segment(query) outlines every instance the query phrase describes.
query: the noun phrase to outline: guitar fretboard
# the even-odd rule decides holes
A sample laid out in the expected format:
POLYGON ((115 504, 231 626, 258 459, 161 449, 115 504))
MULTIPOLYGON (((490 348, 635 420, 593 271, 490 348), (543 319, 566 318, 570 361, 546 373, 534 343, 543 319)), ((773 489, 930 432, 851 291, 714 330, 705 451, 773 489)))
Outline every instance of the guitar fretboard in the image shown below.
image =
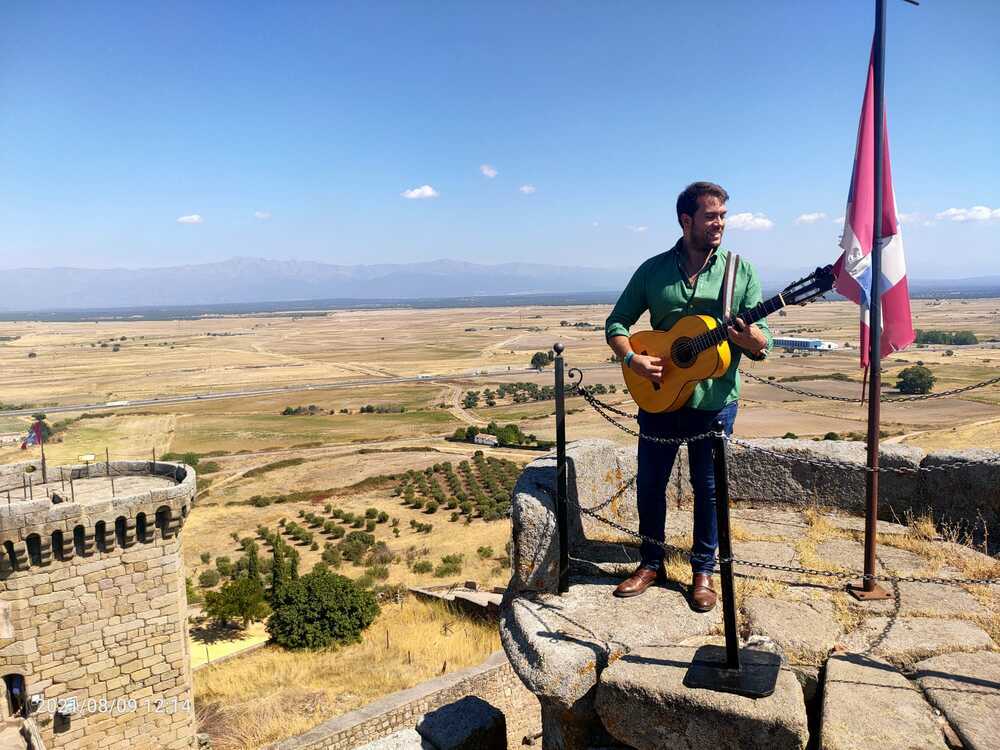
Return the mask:
POLYGON ((690 343, 694 356, 713 346, 717 346, 727 338, 726 331, 727 327, 733 324, 737 317, 749 326, 754 323, 764 318, 785 306, 781 293, 736 316, 730 316, 723 324, 692 339, 690 343))

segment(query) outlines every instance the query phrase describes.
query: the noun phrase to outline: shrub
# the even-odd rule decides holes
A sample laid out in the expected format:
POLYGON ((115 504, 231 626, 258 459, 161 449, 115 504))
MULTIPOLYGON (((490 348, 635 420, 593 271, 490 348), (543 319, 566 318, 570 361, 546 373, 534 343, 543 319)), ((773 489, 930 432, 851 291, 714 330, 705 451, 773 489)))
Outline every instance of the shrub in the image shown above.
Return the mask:
POLYGON ((376 521, 380 524, 385 523, 389 521, 389 516, 387 512, 381 511, 378 515, 376 521))
POLYGON ((798 439, 798 435, 796 433, 792 432, 786 432, 783 436, 784 439, 798 439))
POLYGON ((202 599, 201 595, 194 586, 190 577, 186 577, 185 582, 187 604, 194 604, 199 603, 202 599))
POLYGON ((237 620, 245 629, 251 622, 265 619, 271 611, 265 600, 264 588, 258 579, 248 578, 240 578, 227 583, 219 592, 208 592, 205 597, 205 613, 216 622, 224 623, 237 620))
POLYGON ((438 503, 434 501, 428 501, 425 507, 425 512, 428 514, 432 514, 436 512, 438 508, 438 503))
POLYGON ((837 441, 841 439, 839 434, 831 431, 826 433, 823 437, 823 440, 832 441, 837 441))
POLYGON ((488 546, 482 546, 477 549, 477 555, 482 559, 487 559, 493 557, 494 551, 492 547, 488 546))
POLYGON ((380 612, 374 594, 365 590, 360 580, 356 583, 343 576, 319 569, 285 585, 276 595, 272 614, 267 623, 267 629, 272 639, 281 646, 292 649, 320 649, 336 643, 343 644, 360 641, 360 633, 371 624, 380 612))
POLYGON ((217 570, 208 569, 202 572, 199 576, 199 585, 203 588, 209 588, 213 587, 219 583, 221 576, 217 570))
POLYGON ((451 575, 456 575, 462 572, 464 554, 453 554, 442 557, 442 561, 434 571, 434 576, 439 578, 451 575))
POLYGON ((422 561, 415 562, 412 568, 414 573, 423 574, 431 572, 433 569, 433 565, 430 561, 424 560, 420 560, 422 561))
POLYGON ((211 553, 207 551, 202 552, 200 556, 201 562, 206 564, 210 562, 211 558, 211 553))
POLYGON ((371 532, 375 530, 376 526, 376 521, 373 519, 368 519, 365 524, 366 531, 371 532))
POLYGON ((930 392, 936 379, 928 368, 918 365, 905 368, 899 373, 896 385, 897 389, 902 393, 907 394, 925 394, 930 392))
POLYGON ((334 547, 327 546, 322 553, 321 558, 323 562, 335 568, 339 568, 342 561, 342 556, 340 550, 334 547))
POLYGON ((373 565, 365 569, 365 574, 377 580, 384 580, 388 578, 389 574, 389 568, 385 565, 373 565))
POLYGON ((378 515, 378 509, 373 507, 368 507, 365 512, 365 517, 369 519, 375 519, 378 515))
POLYGON ((226 556, 216 557, 216 569, 220 575, 229 577, 233 575, 234 571, 234 567, 232 562, 229 557, 226 556))

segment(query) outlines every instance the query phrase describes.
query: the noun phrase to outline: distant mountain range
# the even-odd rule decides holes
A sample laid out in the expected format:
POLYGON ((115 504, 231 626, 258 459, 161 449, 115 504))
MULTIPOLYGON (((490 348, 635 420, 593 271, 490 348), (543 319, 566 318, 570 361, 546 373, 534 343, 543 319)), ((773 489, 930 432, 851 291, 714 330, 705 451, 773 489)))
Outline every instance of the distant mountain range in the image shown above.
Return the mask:
MULTIPOLYGON (((483 264, 452 260, 400 264, 338 265, 309 261, 284 261, 239 257, 222 262, 143 269, 24 268, 0 271, 0 309, 7 312, 246 304, 266 301, 273 303, 297 301, 300 310, 308 300, 377 300, 384 304, 393 300, 494 297, 510 295, 557 295, 604 292, 614 295, 623 287, 632 270, 522 263, 483 264)), ((1000 276, 938 281, 911 281, 912 294, 922 296, 1000 296, 1000 276)), ((766 292, 773 291, 809 271, 802 269, 777 271, 760 268, 766 292)))
POLYGON ((139 269, 26 268, 0 271, 0 308, 8 311, 243 303, 261 301, 328 299, 406 299, 600 291, 621 289, 630 272, 587 267, 518 263, 490 265, 451 260, 401 264, 337 265, 308 261, 283 261, 239 257, 224 261, 195 265, 139 269))

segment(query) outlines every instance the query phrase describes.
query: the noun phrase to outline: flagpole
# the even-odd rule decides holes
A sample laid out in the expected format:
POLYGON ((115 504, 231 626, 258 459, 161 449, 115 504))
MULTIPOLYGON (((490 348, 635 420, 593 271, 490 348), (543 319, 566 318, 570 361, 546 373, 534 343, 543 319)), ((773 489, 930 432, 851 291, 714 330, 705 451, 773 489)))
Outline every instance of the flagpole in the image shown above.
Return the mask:
POLYGON ((44 430, 40 422, 38 424, 38 432, 41 451, 41 465, 43 484, 47 484, 47 470, 45 453, 44 448, 44 430))
POLYGON ((884 102, 884 66, 886 9, 884 0, 876 0, 875 29, 873 48, 874 106, 873 128, 874 132, 874 200, 871 263, 872 278, 869 311, 869 369, 867 460, 864 578, 862 586, 849 588, 856 598, 863 599, 880 599, 890 597, 889 593, 875 582, 876 544, 879 486, 879 471, 882 312, 881 305, 881 277, 882 255, 880 244, 883 231, 884 102))

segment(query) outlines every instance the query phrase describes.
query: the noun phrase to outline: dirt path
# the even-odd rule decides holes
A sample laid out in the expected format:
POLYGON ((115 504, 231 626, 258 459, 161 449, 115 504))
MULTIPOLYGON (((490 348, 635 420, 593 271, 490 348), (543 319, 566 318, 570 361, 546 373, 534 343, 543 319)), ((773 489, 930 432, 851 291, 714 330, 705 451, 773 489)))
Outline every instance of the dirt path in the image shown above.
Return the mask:
POLYGON ((488 423, 472 415, 463 408, 462 403, 464 392, 461 387, 453 386, 450 395, 451 405, 448 410, 458 419, 470 425, 477 426, 486 426, 488 423))

